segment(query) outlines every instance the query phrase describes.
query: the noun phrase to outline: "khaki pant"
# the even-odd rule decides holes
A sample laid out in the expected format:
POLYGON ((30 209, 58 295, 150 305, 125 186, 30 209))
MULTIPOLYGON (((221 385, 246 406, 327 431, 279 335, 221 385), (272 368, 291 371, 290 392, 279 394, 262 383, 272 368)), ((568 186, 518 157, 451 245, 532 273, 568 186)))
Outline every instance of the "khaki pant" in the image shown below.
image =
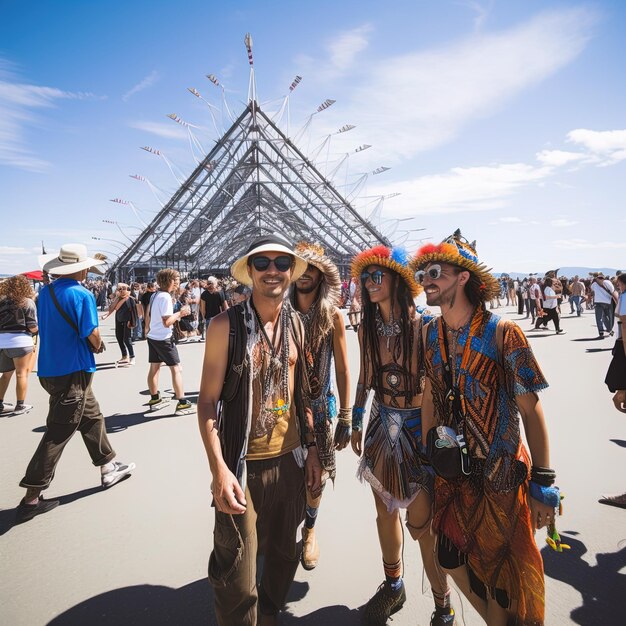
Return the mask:
POLYGON ((209 563, 209 580, 214 589, 216 614, 219 626, 257 626, 257 600, 260 613, 272 615, 278 613, 283 607, 299 563, 301 550, 297 540, 297 529, 304 519, 305 505, 305 491, 304 470, 298 466, 291 452, 276 458, 247 462, 246 511, 243 515, 228 515, 215 510, 214 548, 209 563), (265 559, 258 592, 256 583, 257 555, 263 554, 265 559))
POLYGON ((56 466, 66 445, 78 429, 81 434, 94 466, 102 466, 114 459, 115 455, 107 437, 104 418, 91 388, 93 374, 81 371, 66 375, 55 377, 40 377, 40 383, 50 396, 46 430, 38 447, 29 464, 24 477, 20 483, 21 487, 46 489, 53 479, 56 466))

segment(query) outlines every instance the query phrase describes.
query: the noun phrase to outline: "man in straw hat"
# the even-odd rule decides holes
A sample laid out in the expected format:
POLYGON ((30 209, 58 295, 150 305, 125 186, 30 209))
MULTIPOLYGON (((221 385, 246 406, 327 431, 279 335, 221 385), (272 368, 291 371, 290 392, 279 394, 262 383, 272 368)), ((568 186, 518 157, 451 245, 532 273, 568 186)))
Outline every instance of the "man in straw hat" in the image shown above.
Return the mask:
MULTIPOLYGON (((291 302, 300 315, 305 331, 306 364, 309 382, 317 448, 322 468, 322 489, 328 477, 334 482, 336 472, 335 447, 340 450, 346 447, 350 439, 351 409, 349 405, 350 383, 345 332, 343 317, 337 306, 341 292, 341 283, 338 267, 325 255, 322 246, 301 241, 296 246, 296 253, 308 262, 306 270, 291 287, 291 302), (333 441, 333 421, 337 416, 337 402, 332 388, 331 373, 333 357, 340 405, 338 427, 333 441)), ((319 548, 314 530, 322 495, 315 499, 307 492, 306 518, 302 533, 303 541, 302 564, 308 571, 315 568, 319 559, 319 548)))
POLYGON ((431 626, 448 626, 454 623, 454 612, 451 607, 447 582, 434 557, 434 539, 429 532, 431 519, 432 476, 420 461, 421 439, 421 406, 423 379, 423 361, 421 341, 422 316, 417 314, 414 299, 422 289, 415 281, 407 253, 403 249, 378 246, 360 253, 352 261, 352 273, 361 283, 363 317, 358 332, 361 354, 361 365, 352 418, 352 448, 358 456, 362 455, 358 475, 372 487, 377 515, 377 525, 385 579, 364 609, 364 622, 369 625, 385 625, 390 616, 401 609, 406 600, 402 563, 403 539, 400 509, 406 509, 406 526, 412 538, 418 541, 425 569, 435 600, 435 610, 431 617, 431 626), (370 389, 375 391, 363 446, 362 441, 363 418, 370 389))
POLYGON ((505 626, 509 620, 521 625, 542 625, 544 617, 544 581, 542 560, 533 536, 536 529, 548 526, 551 538, 558 540, 554 523, 560 500, 558 488, 554 487, 555 472, 550 469, 547 429, 537 392, 548 386, 521 329, 513 321, 505 321, 485 309, 485 304, 499 291, 498 282, 476 255, 475 243, 468 243, 458 230, 440 244, 421 247, 413 262, 417 280, 423 284, 428 304, 441 307, 441 316, 431 321, 424 330, 426 377, 422 414, 429 456, 436 474, 433 529, 438 533, 437 554, 440 563, 489 626, 505 626), (520 412, 530 450, 530 456, 520 439, 520 412))
POLYGON ((107 488, 128 477, 135 467, 134 463, 125 464, 114 460, 116 456, 108 440, 103 416, 92 390, 93 375, 96 370, 93 352, 103 351, 103 342, 98 329, 98 318, 95 300, 92 294, 81 285, 89 271, 102 274, 101 266, 106 262, 101 258, 90 258, 83 244, 65 244, 58 254, 41 255, 40 262, 43 270, 57 280, 41 289, 38 300, 40 343, 38 362, 38 375, 42 386, 51 397, 45 432, 20 484, 27 492, 16 510, 16 523, 25 522, 58 506, 59 500, 46 500, 39 494, 49 486, 64 448, 73 435, 79 430, 94 465, 100 467, 102 487, 107 488))
POLYGON ((296 254, 288 242, 278 236, 266 236, 254 241, 244 255, 231 266, 231 274, 240 283, 252 287, 251 299, 216 316, 207 329, 204 361, 198 405, 199 424, 213 479, 212 490, 215 513, 214 547, 209 562, 209 580, 213 586, 218 624, 235 626, 251 625, 262 624, 275 624, 297 570, 300 556, 296 534, 305 512, 305 486, 314 498, 321 494, 321 470, 308 400, 308 383, 304 361, 304 332, 302 323, 285 296, 290 284, 301 276, 307 267, 307 262, 296 254), (256 584, 256 560, 259 549, 265 555, 264 566, 259 589, 256 584))

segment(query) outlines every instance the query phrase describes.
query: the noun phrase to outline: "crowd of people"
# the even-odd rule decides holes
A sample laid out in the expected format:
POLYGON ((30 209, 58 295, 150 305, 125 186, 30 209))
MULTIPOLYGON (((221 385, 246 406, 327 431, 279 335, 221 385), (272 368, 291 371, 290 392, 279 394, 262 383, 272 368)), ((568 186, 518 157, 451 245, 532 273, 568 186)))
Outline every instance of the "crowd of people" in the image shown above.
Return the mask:
MULTIPOLYGON (((337 267, 319 245, 302 242, 295 247, 278 235, 260 238, 231 266, 231 278, 190 279, 183 287, 176 269, 159 270, 155 282, 111 285, 106 279, 87 279, 89 272, 102 273, 103 260, 89 257, 84 246, 72 243, 42 260, 49 283, 35 296, 26 278, 17 276, 0 283, 0 410, 13 372, 17 378, 15 414, 26 411, 27 379, 34 365, 34 338, 39 337, 37 375, 50 400, 45 432, 20 484, 27 491, 15 511, 18 524, 55 508, 60 502, 43 498, 67 442, 79 431, 105 489, 130 477, 136 465, 116 460, 92 386, 96 354, 104 349, 98 321, 114 315, 120 367, 135 366, 134 340, 147 339, 149 408, 154 411, 168 403, 158 388, 161 365, 169 366, 178 415, 196 411, 211 474, 215 523, 209 575, 219 625, 276 624, 300 562, 307 571, 316 568, 322 551, 315 531, 326 483, 336 477, 336 453, 349 446, 359 459, 358 477, 372 489, 383 580, 362 611, 364 624, 382 625, 406 603, 401 510, 410 538, 418 543, 434 602, 430 626, 450 626, 458 622, 450 600, 450 578, 489 626, 543 625, 545 608, 543 565, 533 534, 544 526, 555 549, 560 540, 555 523, 561 501, 555 470, 551 468, 547 428, 539 395, 548 385, 520 326, 493 313, 503 300, 533 321, 533 329, 545 328, 550 320, 560 335, 560 311, 568 304, 572 315, 581 315, 583 304, 594 309, 600 339, 613 333, 617 318, 617 337, 606 381, 618 410, 626 413, 626 354, 620 326, 626 316, 626 275, 565 279, 552 272, 519 280, 493 276, 479 258, 475 247, 457 231, 437 245, 427 244, 411 256, 403 249, 379 246, 359 252, 352 261, 350 280, 342 282, 337 267), (204 341, 204 358, 197 408, 185 396, 177 342, 204 341), (355 395, 351 398, 346 333, 351 326, 359 334, 360 362, 355 395), (421 292, 439 315, 414 304, 421 292), (257 576, 257 554, 264 554, 263 571, 257 576), (346 327, 340 307, 347 307, 350 324, 346 327), (523 423, 527 446, 519 434, 523 423)), ((626 508, 626 494, 602 498, 604 503, 626 508)))

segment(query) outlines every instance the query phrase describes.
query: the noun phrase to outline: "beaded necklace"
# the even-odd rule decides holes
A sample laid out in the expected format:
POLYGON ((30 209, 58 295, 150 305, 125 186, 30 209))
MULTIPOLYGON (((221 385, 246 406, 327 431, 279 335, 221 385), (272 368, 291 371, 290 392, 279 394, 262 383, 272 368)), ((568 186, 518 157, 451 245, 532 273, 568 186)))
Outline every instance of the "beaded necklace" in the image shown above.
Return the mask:
POLYGON ((390 345, 391 337, 396 337, 402 333, 402 328, 399 320, 394 319, 393 315, 393 311, 391 311, 389 323, 385 323, 380 313, 380 309, 377 307, 375 318, 376 330, 379 337, 387 337, 387 350, 390 350, 390 345))
POLYGON ((290 407, 289 396, 289 307, 283 302, 280 314, 281 335, 280 346, 275 346, 274 342, 276 335, 276 325, 274 326, 272 340, 268 336, 258 312, 251 300, 251 307, 255 314, 257 325, 260 331, 261 347, 264 353, 269 357, 262 383, 259 417, 261 428, 264 432, 270 432, 280 417, 287 413, 290 407), (276 389, 276 375, 280 371, 280 396, 275 402, 270 403, 270 399, 274 396, 276 389))

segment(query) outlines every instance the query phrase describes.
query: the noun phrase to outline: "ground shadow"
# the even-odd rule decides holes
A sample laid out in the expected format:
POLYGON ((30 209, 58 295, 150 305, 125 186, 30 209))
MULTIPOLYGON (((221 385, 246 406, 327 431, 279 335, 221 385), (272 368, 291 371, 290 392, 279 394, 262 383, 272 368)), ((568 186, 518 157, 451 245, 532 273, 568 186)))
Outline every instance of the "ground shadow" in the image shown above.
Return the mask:
POLYGON ((626 596, 623 591, 626 587, 626 575, 619 572, 626 566, 626 545, 614 553, 600 553, 596 555, 596 565, 591 565, 582 558, 587 551, 586 545, 571 535, 576 533, 563 532, 561 536, 563 541, 571 546, 571 550, 557 553, 547 547, 542 550, 545 574, 554 579, 574 587, 582 596, 582 606, 572 609, 570 616, 573 622, 582 626, 594 626, 615 623, 616 618, 626 612, 626 596))
POLYGON ((91 598, 69 609, 49 622, 47 626, 82 626, 86 624, 93 626, 109 626, 113 624, 126 624, 136 626, 181 625, 217 625, 213 607, 212 590, 206 579, 201 579, 177 589, 158 585, 139 585, 126 587, 110 591, 91 598))
POLYGON ((587 348, 584 352, 588 353, 609 352, 612 351, 612 348, 587 348))
MULTIPOLYGON (((175 408, 176 404, 172 401, 169 406, 156 411, 150 412, 147 405, 142 411, 130 414, 114 414, 105 418, 106 430, 107 434, 112 434, 126 430, 130 427, 143 424, 161 419, 181 417, 175 414, 175 408)), ((32 433, 46 433, 46 426, 44 425, 32 429, 32 433)), ((195 405, 194 399, 197 399, 192 396, 185 396, 195 405)))
POLYGON ((126 430, 130 427, 147 423, 162 419, 177 417, 174 412, 175 410, 175 403, 171 402, 169 406, 158 411, 149 412, 148 406, 140 412, 129 414, 114 414, 105 418, 106 428, 107 434, 112 434, 126 430))
POLYGON ((624 440, 614 439, 610 439, 610 441, 618 445, 618 446, 626 448, 626 441, 624 440))
POLYGON ((597 337, 591 337, 589 338, 581 338, 573 339, 570 341, 577 342, 588 342, 592 341, 594 342, 603 340, 603 338, 597 337))
MULTIPOLYGON (((201 579, 177 589, 158 585, 139 585, 121 588, 104 593, 89 599, 71 608, 48 622, 48 626, 82 626, 86 624, 93 626, 109 626, 113 624, 130 624, 134 626, 197 625, 215 626, 217 622, 214 610, 213 591, 206 579, 201 579)), ((322 608, 304 616, 296 617, 287 610, 281 614, 280 623, 285 625, 302 624, 306 626, 331 626, 355 625, 360 623, 359 611, 340 605, 322 608)), ((293 582, 287 603, 301 600, 308 592, 309 584, 305 582, 293 582)))

